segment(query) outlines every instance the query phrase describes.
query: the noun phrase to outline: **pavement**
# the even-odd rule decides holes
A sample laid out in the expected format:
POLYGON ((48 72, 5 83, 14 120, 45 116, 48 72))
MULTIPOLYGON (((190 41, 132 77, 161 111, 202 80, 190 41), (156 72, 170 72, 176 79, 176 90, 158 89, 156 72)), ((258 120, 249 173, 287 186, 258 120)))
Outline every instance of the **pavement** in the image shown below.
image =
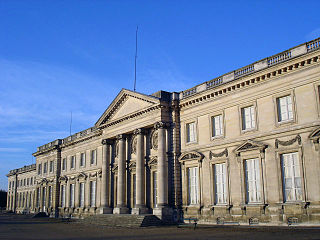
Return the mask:
POLYGON ((61 239, 80 240, 91 239, 95 240, 100 239, 142 239, 151 240, 156 239, 160 240, 173 239, 178 239, 189 240, 187 239, 202 240, 206 239, 215 240, 224 240, 228 239, 237 240, 262 240, 266 239, 277 240, 306 240, 304 239, 320 240, 320 227, 301 227, 297 226, 283 227, 261 226, 219 226, 215 225, 209 226, 200 225, 194 230, 192 226, 179 227, 175 226, 150 227, 144 228, 112 228, 93 225, 85 224, 75 220, 67 221, 62 219, 42 218, 33 218, 29 215, 0 214, 0 239, 10 240, 11 239, 52 239, 56 240, 61 239))

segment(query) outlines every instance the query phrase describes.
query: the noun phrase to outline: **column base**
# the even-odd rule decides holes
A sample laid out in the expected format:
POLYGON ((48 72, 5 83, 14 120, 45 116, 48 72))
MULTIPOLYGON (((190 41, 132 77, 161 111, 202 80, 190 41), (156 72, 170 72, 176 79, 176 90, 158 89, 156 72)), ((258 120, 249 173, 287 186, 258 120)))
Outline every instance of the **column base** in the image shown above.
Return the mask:
POLYGON ((126 207, 117 207, 113 209, 113 214, 128 214, 129 213, 129 209, 126 207))
POLYGON ((139 215, 148 214, 148 208, 144 206, 139 206, 141 207, 137 207, 133 208, 131 214, 134 215, 139 215))
POLYGON ((113 213, 113 209, 109 207, 100 207, 100 214, 112 214, 113 213))
POLYGON ((173 209, 166 206, 162 206, 164 207, 158 207, 153 209, 153 215, 157 216, 160 219, 165 222, 173 222, 173 209))

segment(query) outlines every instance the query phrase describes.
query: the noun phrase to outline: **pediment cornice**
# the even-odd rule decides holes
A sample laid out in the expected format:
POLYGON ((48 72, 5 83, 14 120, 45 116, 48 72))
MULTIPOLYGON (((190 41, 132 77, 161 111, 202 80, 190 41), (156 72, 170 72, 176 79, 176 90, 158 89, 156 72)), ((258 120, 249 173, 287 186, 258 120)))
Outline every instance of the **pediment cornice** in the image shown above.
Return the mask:
POLYGON ((140 93, 131 91, 126 89, 122 89, 115 99, 113 101, 95 124, 96 127, 100 127, 115 124, 124 120, 135 117, 135 116, 140 115, 151 110, 154 110, 156 106, 160 106, 160 99, 156 97, 147 95, 140 93), (129 98, 134 98, 139 100, 142 102, 148 103, 148 106, 140 109, 136 111, 131 112, 122 116, 118 117, 116 115, 124 104, 129 98))
POLYGON ((267 149, 268 145, 263 143, 251 140, 247 140, 244 142, 235 149, 234 151, 236 154, 240 154, 242 152, 254 150, 258 150, 263 151, 266 147, 267 149))

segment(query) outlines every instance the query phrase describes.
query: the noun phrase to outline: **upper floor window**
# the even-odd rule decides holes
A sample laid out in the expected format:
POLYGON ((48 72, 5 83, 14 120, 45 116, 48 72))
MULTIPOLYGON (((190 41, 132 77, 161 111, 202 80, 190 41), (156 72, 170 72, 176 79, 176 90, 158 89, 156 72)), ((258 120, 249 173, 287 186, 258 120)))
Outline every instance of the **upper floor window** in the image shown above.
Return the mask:
POLYGON ((224 135, 223 134, 223 130, 222 115, 219 115, 212 117, 212 137, 216 137, 224 135))
POLYGON ((198 167, 192 167, 188 168, 188 201, 190 205, 193 204, 198 204, 199 202, 199 195, 198 176, 198 167))
POLYGON ((91 159, 90 163, 92 164, 96 164, 96 150, 92 150, 91 153, 91 159))
POLYGON ((85 153, 81 153, 80 158, 80 165, 81 167, 85 166, 85 153))
POLYGON ((44 165, 43 173, 46 174, 47 172, 47 162, 45 162, 44 165))
POLYGON ((226 204, 227 202, 227 180, 226 163, 222 163, 218 164, 215 164, 214 167, 215 188, 215 203, 218 204, 226 204))
POLYGON ((278 118, 278 122, 281 122, 293 120, 293 112, 292 99, 290 95, 282 97, 278 98, 277 97, 277 102, 278 118))
POLYGON ((70 165, 70 169, 74 169, 75 167, 75 156, 71 156, 70 165))
POLYGON ((248 203, 254 203, 261 202, 261 193, 260 168, 259 159, 257 158, 255 159, 249 159, 245 161, 246 189, 246 198, 248 203))
POLYGON ((284 202, 293 201, 298 201, 302 200, 302 184, 300 168, 299 160, 297 151, 293 153, 283 154, 282 153, 281 158, 283 182, 284 202))
POLYGON ((41 162, 38 166, 38 175, 41 175, 42 169, 42 167, 41 162))
POLYGON ((247 130, 254 129, 256 127, 255 114, 255 110, 254 106, 249 106, 241 109, 242 126, 242 130, 247 130))
POLYGON ((188 144, 190 142, 195 142, 196 140, 196 123, 194 122, 190 122, 192 123, 188 123, 186 126, 187 136, 187 140, 188 144))
POLYGON ((62 170, 66 170, 66 158, 63 158, 62 163, 62 170))
POLYGON ((49 170, 52 174, 53 171, 53 161, 50 161, 49 170))
POLYGON ((29 186, 29 178, 27 178, 27 186, 29 186))

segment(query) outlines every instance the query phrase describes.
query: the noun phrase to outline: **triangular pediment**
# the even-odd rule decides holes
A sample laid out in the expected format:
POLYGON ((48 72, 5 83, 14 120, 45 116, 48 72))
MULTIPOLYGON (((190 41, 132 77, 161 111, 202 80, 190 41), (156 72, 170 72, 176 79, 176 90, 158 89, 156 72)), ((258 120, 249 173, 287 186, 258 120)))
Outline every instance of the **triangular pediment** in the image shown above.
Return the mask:
POLYGON ((320 127, 319 127, 315 129, 309 136, 310 139, 315 140, 319 139, 320 137, 320 127))
POLYGON ((188 161, 190 160, 194 160, 201 161, 204 157, 204 155, 202 153, 194 151, 190 151, 192 152, 187 152, 182 154, 179 158, 179 161, 182 162, 188 161))
POLYGON ((262 143, 250 140, 248 140, 246 141, 236 148, 234 151, 236 153, 247 151, 258 149, 264 149, 268 146, 267 145, 262 143))
POLYGON ((159 98, 131 91, 123 88, 117 96, 102 115, 96 123, 96 127, 103 125, 108 122, 111 122, 115 120, 120 119, 132 114, 137 113, 144 110, 156 105, 160 104, 159 98))

